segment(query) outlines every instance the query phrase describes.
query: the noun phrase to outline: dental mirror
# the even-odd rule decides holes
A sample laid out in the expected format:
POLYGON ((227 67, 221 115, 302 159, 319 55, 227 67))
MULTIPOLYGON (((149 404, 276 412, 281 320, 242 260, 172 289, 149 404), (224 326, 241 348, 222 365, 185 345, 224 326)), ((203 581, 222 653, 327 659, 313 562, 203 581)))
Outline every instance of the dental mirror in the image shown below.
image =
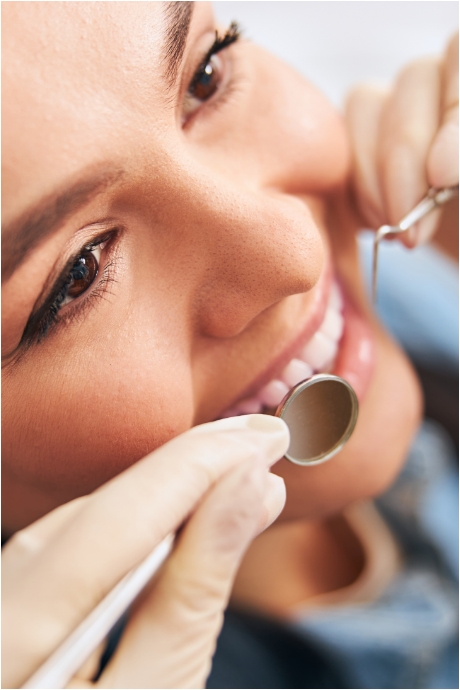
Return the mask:
POLYGON ((316 465, 328 460, 341 450, 353 432, 358 416, 358 401, 354 390, 344 379, 330 374, 318 374, 298 384, 289 391, 276 410, 275 415, 283 419, 288 425, 292 439, 284 458, 298 465, 316 465))

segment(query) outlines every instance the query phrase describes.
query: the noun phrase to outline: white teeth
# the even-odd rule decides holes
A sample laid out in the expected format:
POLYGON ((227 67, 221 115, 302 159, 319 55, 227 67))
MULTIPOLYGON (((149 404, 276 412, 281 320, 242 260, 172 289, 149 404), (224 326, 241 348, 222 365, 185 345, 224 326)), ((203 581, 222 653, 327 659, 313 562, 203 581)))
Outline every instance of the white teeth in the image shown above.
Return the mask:
POLYGON ((342 295, 340 289, 335 281, 332 285, 328 303, 328 306, 334 309, 335 311, 340 312, 343 310, 343 300, 342 295))
POLYGON ((281 378, 286 383, 289 388, 294 386, 301 381, 312 376, 313 372, 312 368, 307 363, 295 358, 293 358, 282 372, 281 378))
MULTIPOLYGON (((344 329, 343 306, 343 299, 340 289, 337 284, 333 283, 330 293, 326 313, 320 327, 305 346, 300 354, 289 362, 281 374, 279 379, 274 379, 264 386, 254 397, 243 400, 224 413, 222 417, 235 416, 241 414, 255 414, 261 412, 264 407, 276 408, 290 389, 301 381, 311 377, 314 372, 327 372, 332 370, 338 350, 338 345, 344 329)), ((362 357, 367 356, 364 351, 362 357)))
POLYGON ((262 403, 268 407, 273 407, 277 406, 288 392, 288 388, 286 384, 277 379, 274 379, 261 389, 257 396, 262 403))
POLYGON ((306 345, 302 351, 301 356, 314 370, 318 371, 327 363, 331 361, 336 355, 338 348, 337 342, 332 340, 319 331, 317 331, 306 345))
POLYGON ((329 307, 326 312, 325 317, 320 327, 319 331, 332 340, 339 341, 343 331, 344 320, 342 314, 334 309, 329 307))
POLYGON ((257 398, 249 398, 238 403, 238 409, 239 413, 244 414, 255 414, 259 413, 262 409, 263 405, 261 401, 257 398))

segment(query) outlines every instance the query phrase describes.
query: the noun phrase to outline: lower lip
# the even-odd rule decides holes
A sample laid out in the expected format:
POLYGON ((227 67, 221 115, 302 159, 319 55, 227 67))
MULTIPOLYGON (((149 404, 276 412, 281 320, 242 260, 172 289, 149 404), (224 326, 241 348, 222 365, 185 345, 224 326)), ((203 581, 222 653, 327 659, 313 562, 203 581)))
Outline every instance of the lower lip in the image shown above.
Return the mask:
POLYGON ((344 300, 344 328, 333 370, 334 374, 344 379, 353 387, 360 402, 363 400, 371 382, 375 366, 376 355, 375 348, 375 338, 369 323, 357 309, 346 293, 342 293, 344 300))

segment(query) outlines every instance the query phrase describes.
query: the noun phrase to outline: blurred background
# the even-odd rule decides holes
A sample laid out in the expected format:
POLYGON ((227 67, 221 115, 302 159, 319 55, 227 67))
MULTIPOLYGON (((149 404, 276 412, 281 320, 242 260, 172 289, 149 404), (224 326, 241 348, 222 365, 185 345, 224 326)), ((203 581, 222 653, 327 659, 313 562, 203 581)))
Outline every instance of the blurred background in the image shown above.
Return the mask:
POLYGON ((439 54, 445 46, 448 38, 458 29, 459 2, 438 0, 434 1, 302 1, 277 0, 271 1, 218 1, 213 3, 217 18, 225 25, 234 19, 240 22, 246 37, 261 45, 288 62, 315 84, 338 106, 343 102, 343 98, 349 87, 358 81, 371 80, 384 83, 390 81, 404 64, 415 58, 431 54, 439 54))

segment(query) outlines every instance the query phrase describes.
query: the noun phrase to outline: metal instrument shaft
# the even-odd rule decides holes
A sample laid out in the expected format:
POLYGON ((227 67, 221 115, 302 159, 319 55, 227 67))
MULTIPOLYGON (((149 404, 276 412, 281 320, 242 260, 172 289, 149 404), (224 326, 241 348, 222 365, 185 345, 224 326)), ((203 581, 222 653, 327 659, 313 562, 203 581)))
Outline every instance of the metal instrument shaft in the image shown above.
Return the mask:
POLYGON ((441 189, 430 188, 425 197, 395 226, 387 225, 381 226, 377 231, 374 238, 373 251, 372 280, 372 300, 374 306, 376 304, 377 294, 378 251, 381 240, 388 235, 396 235, 405 232, 434 209, 441 206, 454 197, 458 196, 459 189, 458 185, 441 189))

